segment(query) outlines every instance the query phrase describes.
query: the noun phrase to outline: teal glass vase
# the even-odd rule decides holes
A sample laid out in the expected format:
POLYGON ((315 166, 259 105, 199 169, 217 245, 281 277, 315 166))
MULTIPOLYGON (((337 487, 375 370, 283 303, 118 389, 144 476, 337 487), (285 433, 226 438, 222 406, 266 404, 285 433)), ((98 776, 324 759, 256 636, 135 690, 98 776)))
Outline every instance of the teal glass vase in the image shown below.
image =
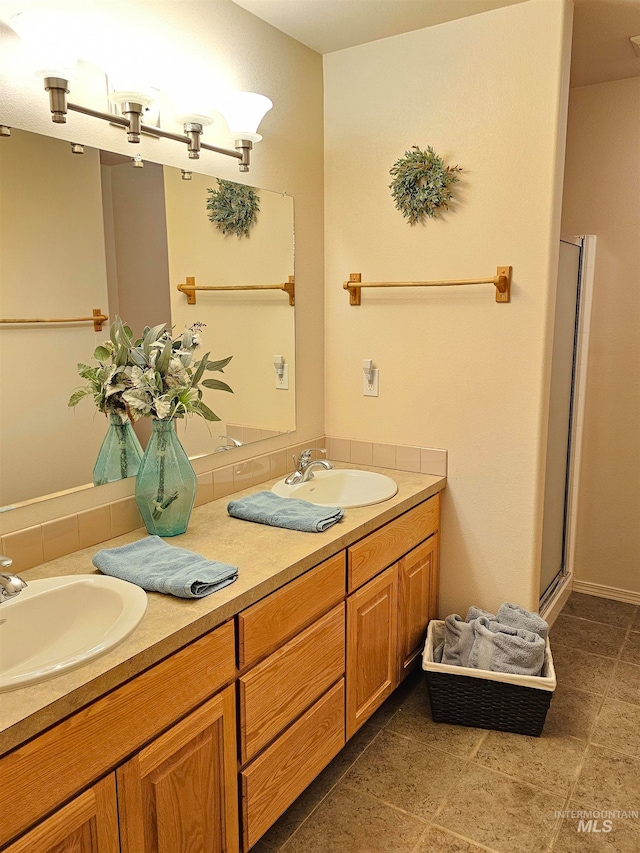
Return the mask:
POLYGON ((129 420, 123 422, 119 415, 110 413, 108 430, 100 449, 93 471, 93 485, 100 485, 126 478, 137 474, 143 455, 142 448, 129 420))
POLYGON ((162 537, 170 537, 184 533, 187 528, 196 495, 197 481, 195 473, 176 433, 174 419, 165 420, 153 419, 153 430, 142 459, 136 481, 135 498, 147 530, 150 534, 162 537))

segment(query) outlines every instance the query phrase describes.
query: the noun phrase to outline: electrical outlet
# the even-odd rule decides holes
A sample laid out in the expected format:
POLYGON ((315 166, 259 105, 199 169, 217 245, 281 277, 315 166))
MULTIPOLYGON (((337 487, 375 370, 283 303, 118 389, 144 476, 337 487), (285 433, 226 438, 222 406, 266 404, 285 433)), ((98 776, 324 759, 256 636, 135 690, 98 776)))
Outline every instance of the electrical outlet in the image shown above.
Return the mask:
POLYGON ((283 366, 282 377, 276 375, 276 382, 275 387, 279 390, 289 390, 289 365, 285 363, 283 366))
POLYGON ((371 384, 368 380, 366 374, 363 377, 363 395, 375 397, 379 396, 379 370, 375 368, 371 370, 372 378, 371 384))

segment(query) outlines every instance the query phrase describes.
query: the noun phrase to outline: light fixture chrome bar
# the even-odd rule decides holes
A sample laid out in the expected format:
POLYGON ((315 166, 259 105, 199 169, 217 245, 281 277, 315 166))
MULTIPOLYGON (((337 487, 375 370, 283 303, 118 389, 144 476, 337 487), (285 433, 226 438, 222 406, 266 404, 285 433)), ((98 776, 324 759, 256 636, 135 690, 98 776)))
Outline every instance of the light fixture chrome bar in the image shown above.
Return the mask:
POLYGON ((212 145, 201 141, 202 125, 194 123, 185 124, 186 135, 175 134, 157 127, 145 124, 140 121, 144 107, 138 103, 128 102, 122 104, 123 116, 107 113, 67 101, 66 97, 69 92, 68 81, 62 78, 49 77, 44 79, 45 89, 49 93, 51 116, 54 123, 66 123, 66 115, 68 110, 100 119, 127 129, 128 140, 133 143, 140 142, 140 132, 177 141, 187 145, 190 159, 197 159, 202 149, 232 157, 240 161, 238 169, 242 172, 249 172, 250 153, 254 144, 249 140, 237 140, 235 150, 212 145))
POLYGON ((82 114, 94 117, 113 123, 117 124, 125 128, 129 128, 129 121, 125 117, 99 111, 70 102, 66 105, 68 109, 82 114))

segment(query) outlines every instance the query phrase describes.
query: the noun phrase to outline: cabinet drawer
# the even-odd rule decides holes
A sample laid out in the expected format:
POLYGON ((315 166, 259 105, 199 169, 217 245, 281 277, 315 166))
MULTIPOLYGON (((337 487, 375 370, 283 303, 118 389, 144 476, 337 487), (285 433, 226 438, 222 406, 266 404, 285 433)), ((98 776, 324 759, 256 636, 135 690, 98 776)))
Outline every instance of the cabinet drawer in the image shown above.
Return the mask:
POLYGON ((399 559, 422 541, 437 531, 439 527, 439 493, 348 548, 348 591, 352 592, 373 577, 379 572, 399 559))
POLYGON ((343 600, 345 592, 345 552, 343 551, 276 591, 238 615, 239 664, 240 670, 256 662, 343 600))
POLYGON ((246 852, 264 833, 340 750, 345 743, 344 724, 344 680, 341 680, 311 708, 270 747, 241 773, 243 828, 243 848, 246 852))
POLYGON ((252 758, 344 674, 345 666, 345 607, 342 603, 239 679, 240 705, 240 751, 242 764, 252 758))
POLYGON ((235 675, 234 623, 230 621, 159 663, 0 759, 0 790, 9 791, 21 808, 5 810, 0 825, 0 845, 26 829, 51 810, 110 770, 140 747, 210 696, 220 687, 232 681, 235 675))

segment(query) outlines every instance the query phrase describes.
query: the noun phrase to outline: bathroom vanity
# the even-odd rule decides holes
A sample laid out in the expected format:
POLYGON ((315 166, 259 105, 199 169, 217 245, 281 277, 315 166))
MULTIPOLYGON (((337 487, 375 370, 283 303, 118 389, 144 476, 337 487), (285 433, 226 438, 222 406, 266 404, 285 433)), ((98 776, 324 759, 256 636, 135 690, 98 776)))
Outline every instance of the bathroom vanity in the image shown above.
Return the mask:
MULTIPOLYGON (((147 614, 134 634, 107 655, 57 679, 1 695, 0 786, 19 807, 2 811, 0 850, 7 853, 151 853, 248 851, 418 663, 428 620, 437 615, 440 491, 446 486, 443 478, 397 471, 398 495, 382 504, 348 510, 342 522, 321 534, 305 534, 243 522, 226 516, 226 498, 197 508, 189 531, 176 544, 240 566, 237 582, 205 599, 186 601, 150 593, 147 614)), ((25 578, 88 571, 94 547, 26 572, 25 578)), ((143 530, 104 544, 113 547, 144 536, 143 530)))

